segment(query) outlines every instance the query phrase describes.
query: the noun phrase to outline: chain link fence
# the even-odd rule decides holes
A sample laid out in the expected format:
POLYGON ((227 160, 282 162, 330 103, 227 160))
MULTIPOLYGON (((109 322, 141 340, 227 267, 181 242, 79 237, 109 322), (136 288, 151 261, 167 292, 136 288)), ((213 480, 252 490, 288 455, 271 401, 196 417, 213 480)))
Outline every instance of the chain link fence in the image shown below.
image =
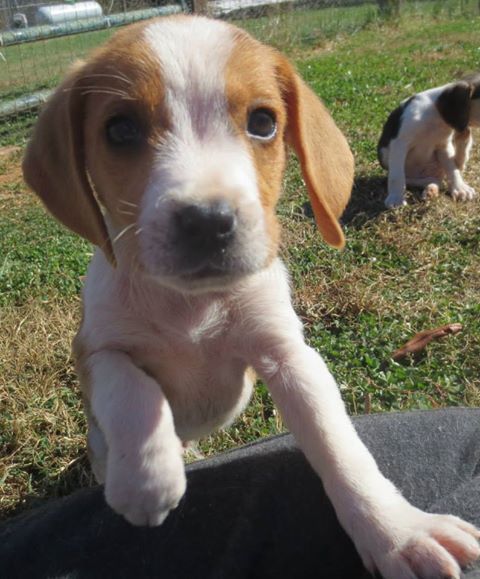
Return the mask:
POLYGON ((421 15, 477 15, 480 11, 480 0, 79 0, 0 0, 0 145, 23 144, 36 117, 38 109, 61 78, 70 64, 107 39, 117 27, 156 16, 184 12, 194 12, 231 20, 242 26, 261 39, 285 50, 296 48, 312 48, 339 34, 350 34, 383 18, 414 17, 421 15))

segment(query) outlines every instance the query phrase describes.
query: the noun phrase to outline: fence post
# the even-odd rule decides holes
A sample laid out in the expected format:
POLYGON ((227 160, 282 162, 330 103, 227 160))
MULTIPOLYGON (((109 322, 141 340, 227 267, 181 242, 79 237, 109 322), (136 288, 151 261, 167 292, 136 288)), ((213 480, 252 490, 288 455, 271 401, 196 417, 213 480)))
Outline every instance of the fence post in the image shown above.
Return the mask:
POLYGON ((193 0, 193 12, 196 14, 203 15, 207 15, 208 13, 208 0, 193 0))
POLYGON ((401 5, 403 2, 403 0, 376 0, 379 6, 379 10, 381 15, 389 18, 394 17, 394 18, 399 17, 400 13, 401 5))

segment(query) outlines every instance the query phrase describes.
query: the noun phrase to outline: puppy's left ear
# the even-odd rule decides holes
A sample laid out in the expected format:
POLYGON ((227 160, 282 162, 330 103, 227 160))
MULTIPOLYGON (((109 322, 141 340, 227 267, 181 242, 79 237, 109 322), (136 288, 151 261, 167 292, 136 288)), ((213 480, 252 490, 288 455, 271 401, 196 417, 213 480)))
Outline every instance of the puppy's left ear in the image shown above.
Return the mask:
POLYGON ((467 129, 470 120, 471 98, 475 88, 472 84, 463 80, 450 85, 442 91, 435 104, 438 111, 441 116, 446 123, 457 131, 462 132, 467 129))
POLYGON ((89 180, 86 164, 86 146, 84 133, 86 120, 85 104, 88 92, 83 88, 86 77, 85 66, 79 63, 72 69, 70 73, 48 100, 40 115, 25 153, 22 166, 25 181, 40 198, 51 213, 67 227, 101 248, 111 263, 115 265, 115 256, 101 207, 89 180))
POLYGON ((287 140, 293 147, 299 159, 317 225, 325 241, 334 247, 341 248, 345 245, 344 234, 338 221, 350 197, 353 182, 354 164, 353 156, 344 135, 338 128, 324 105, 308 86, 302 80, 288 61, 279 55, 278 73, 285 101, 287 105, 287 140))

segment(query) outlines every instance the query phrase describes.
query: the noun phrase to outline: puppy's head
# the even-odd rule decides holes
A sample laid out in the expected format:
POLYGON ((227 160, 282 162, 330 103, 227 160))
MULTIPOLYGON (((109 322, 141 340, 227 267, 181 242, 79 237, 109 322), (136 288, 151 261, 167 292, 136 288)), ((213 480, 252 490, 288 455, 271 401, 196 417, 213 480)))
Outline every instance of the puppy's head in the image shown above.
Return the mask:
POLYGON ((463 132, 469 127, 480 127, 480 73, 474 73, 468 75, 457 81, 446 86, 437 99, 436 106, 441 116, 446 123, 458 132, 463 132))
POLYGON ((293 146, 299 158, 318 227, 328 244, 343 247, 344 239, 338 220, 350 195, 354 162, 346 141, 321 102, 303 82, 285 58, 229 24, 196 17, 173 17, 134 25, 119 32, 87 62, 76 67, 51 98, 41 114, 25 156, 23 168, 26 181, 43 200, 50 211, 67 226, 103 249, 111 262, 135 260, 144 273, 155 277, 159 282, 186 291, 223 289, 242 277, 265 267, 276 254, 280 232, 274 210, 280 193, 286 154, 286 142, 293 146))

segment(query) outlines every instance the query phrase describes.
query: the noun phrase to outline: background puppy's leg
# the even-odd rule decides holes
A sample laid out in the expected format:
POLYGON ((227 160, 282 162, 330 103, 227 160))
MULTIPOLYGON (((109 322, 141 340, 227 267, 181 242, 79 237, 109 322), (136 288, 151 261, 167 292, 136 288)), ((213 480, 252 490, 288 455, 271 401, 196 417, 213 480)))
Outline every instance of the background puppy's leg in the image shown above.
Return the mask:
POLYGON ((422 187, 423 189, 421 197, 423 199, 430 199, 438 197, 441 184, 441 182, 438 178, 434 177, 424 177, 426 178, 412 179, 407 179, 407 185, 413 187, 422 187))
POLYGON ((462 172, 463 172, 468 161, 470 154, 471 149, 473 142, 471 131, 468 127, 465 131, 461 132, 456 132, 454 135, 455 161, 457 168, 462 172))
POLYGON ((134 364, 126 353, 115 351, 101 351, 91 355, 88 359, 91 381, 91 411, 105 437, 108 449, 105 478, 105 496, 109 505, 133 524, 154 526, 162 523, 171 509, 175 508, 185 491, 186 483, 182 453, 182 446, 175 432, 171 409, 159 385, 134 364))
POLYGON ((386 207, 393 207, 406 204, 405 197, 406 178, 405 177, 405 164, 408 147, 404 140, 398 138, 391 141, 389 148, 388 169, 388 195, 385 201, 386 207))
MULTIPOLYGON (((457 164, 455 147, 452 141, 449 141, 445 148, 438 150, 438 158, 446 174, 449 190, 453 199, 461 201, 470 200, 476 196, 476 191, 464 182, 461 172, 457 164)), ((464 153, 460 153, 460 161, 461 159, 464 153)))
POLYGON ((460 577, 459 563, 464 566, 479 556, 480 550, 476 539, 480 534, 473 526, 453 516, 428 514, 410 505, 380 472, 373 458, 358 436, 346 412, 338 389, 326 366, 318 354, 302 342, 290 338, 279 341, 267 359, 260 359, 257 369, 269 385, 273 397, 288 425, 312 465, 321 477, 326 491, 334 505, 338 518, 355 543, 365 565, 371 571, 378 570, 385 579, 441 577, 460 577))
POLYGON ((430 199, 437 198, 439 195, 440 185, 436 182, 431 182, 425 186, 422 192, 421 198, 425 200, 430 199))

